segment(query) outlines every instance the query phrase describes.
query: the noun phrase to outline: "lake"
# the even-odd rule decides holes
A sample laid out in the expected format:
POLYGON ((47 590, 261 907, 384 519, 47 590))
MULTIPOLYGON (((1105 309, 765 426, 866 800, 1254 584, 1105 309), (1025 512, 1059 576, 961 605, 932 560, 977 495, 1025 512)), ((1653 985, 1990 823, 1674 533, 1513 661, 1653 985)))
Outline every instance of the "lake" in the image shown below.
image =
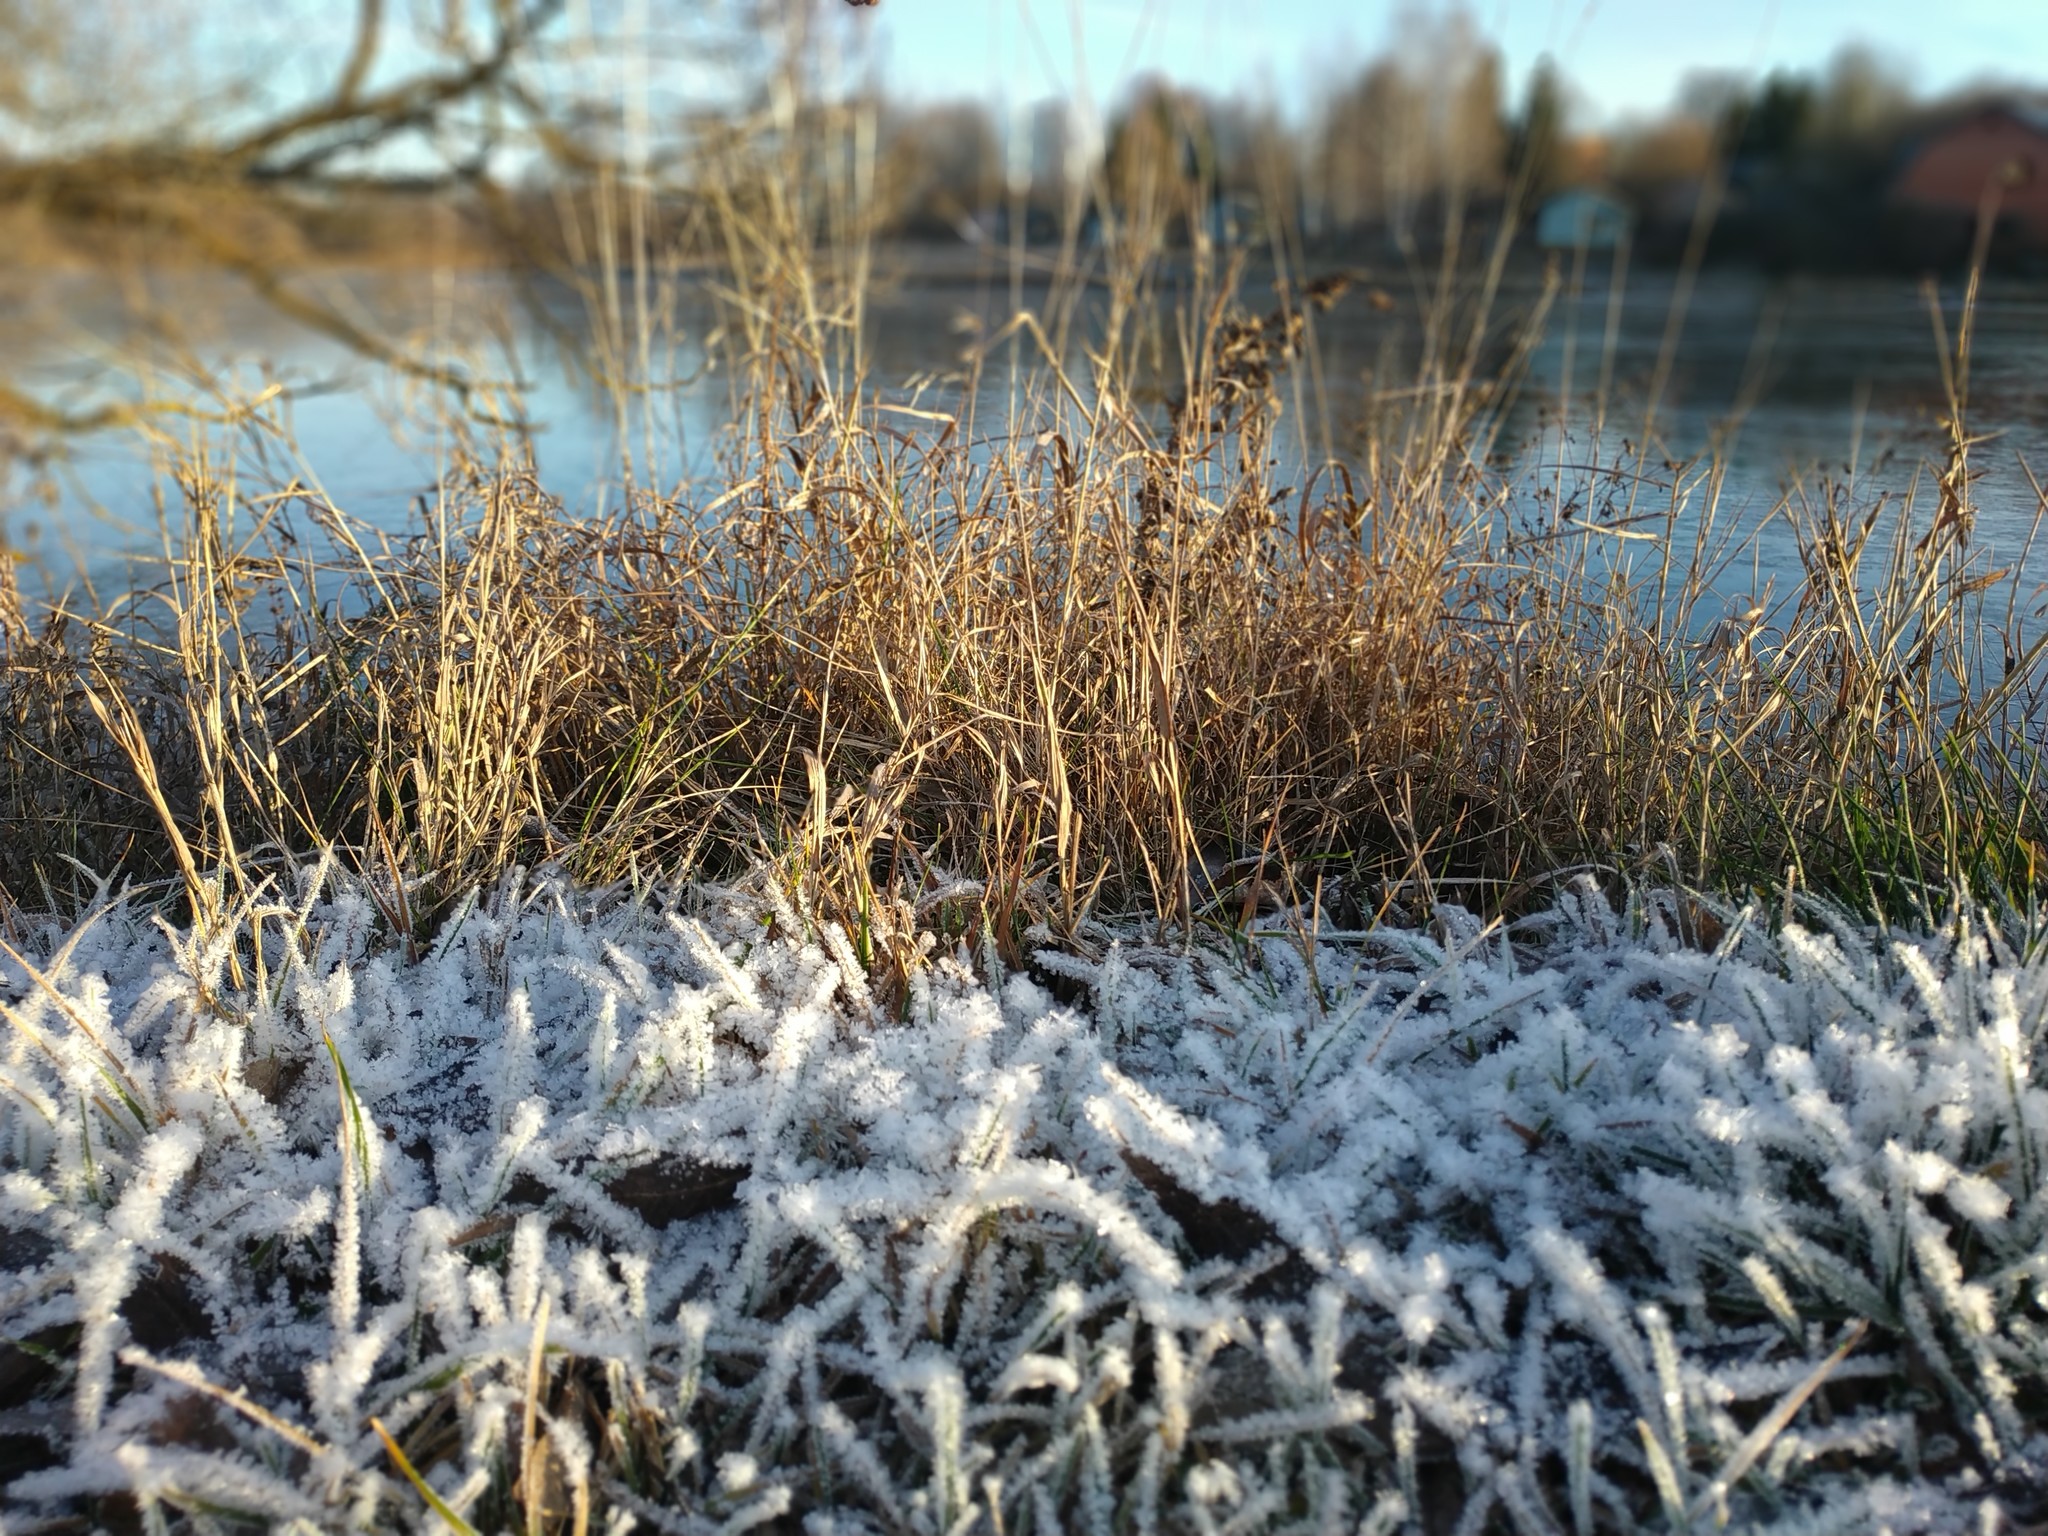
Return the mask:
MULTIPOLYGON (((1852 507, 1918 487, 1920 513, 1932 510, 1946 398, 1935 323, 1920 285, 1906 279, 1782 280, 1718 269, 1701 275, 1675 328, 1676 275, 1660 271, 1589 275, 1575 297, 1567 280, 1526 359, 1521 387, 1492 420, 1491 465, 1512 479, 1530 515, 1549 515, 1546 494, 1583 507, 1597 492, 1591 466, 1636 461, 1650 387, 1662 380, 1635 511, 1662 521, 1678 484, 1690 518, 1707 496, 1697 457, 1717 446, 1724 469, 1715 526, 1760 535, 1723 582, 1732 592, 1796 577, 1794 549, 1777 508, 1818 498, 1824 480, 1845 486, 1852 507)), ((281 316, 229 279, 182 275, 154 279, 145 304, 86 274, 14 274, 0 285, 0 335, 16 379, 71 410, 132 394, 139 359, 158 398, 204 399, 193 380, 209 376, 232 394, 274 390, 269 411, 289 438, 168 415, 163 429, 183 445, 204 442, 252 488, 276 488, 297 475, 374 528, 399 531, 430 501, 451 442, 430 392, 281 316)), ((655 375, 683 381, 620 412, 573 374, 557 336, 588 334, 579 301, 557 289, 526 302, 497 274, 405 272, 323 277, 324 292, 368 329, 405 337, 417 355, 459 359, 499 377, 517 374, 542 479, 569 508, 596 514, 616 504, 628 451, 641 482, 669 486, 709 472, 726 412, 726 381, 702 372, 704 339, 718 321, 709 299, 686 291, 660 337, 655 375)), ((7 484, 0 538, 29 559, 30 588, 71 585, 81 568, 104 588, 139 578, 134 560, 159 548, 154 497, 164 488, 163 454, 132 432, 81 436, 40 472, 18 464, 7 484)), ((1968 385, 1979 550, 1995 565, 2016 563, 2040 505, 2022 464, 2048 479, 2048 285, 1991 278, 1980 303, 1968 385)), ((1308 460, 1346 451, 1361 418, 1411 400, 1432 276, 1410 281, 1381 273, 1316 322, 1315 366, 1284 382, 1283 451, 1308 460)), ((1009 317, 1013 290, 1004 264, 957 259, 918 264, 868 303, 868 372, 876 399, 940 409, 958 406, 964 350, 1009 317)), ((1516 319, 1536 310, 1542 277, 1533 267, 1510 271, 1488 362, 1505 357, 1516 319)), ((983 433, 1010 418, 1012 370, 1000 354, 985 367, 975 416, 983 433)), ((1952 348, 1960 315, 1960 283, 1940 288, 1941 324, 1952 348)), ((2036 551, 2020 576, 2027 601, 2048 577, 2048 552, 2036 551)), ((1042 283, 1025 282, 1026 306, 1045 303, 1042 283)), ((1253 280, 1246 304, 1263 306, 1268 284, 1253 280)))

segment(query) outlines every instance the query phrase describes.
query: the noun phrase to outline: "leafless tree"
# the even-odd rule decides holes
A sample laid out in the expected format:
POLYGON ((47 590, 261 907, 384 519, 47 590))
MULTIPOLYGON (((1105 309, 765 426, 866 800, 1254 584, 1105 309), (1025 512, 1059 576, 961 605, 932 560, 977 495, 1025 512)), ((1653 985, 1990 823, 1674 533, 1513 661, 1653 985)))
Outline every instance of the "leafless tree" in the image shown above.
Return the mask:
MULTIPOLYGON (((299 321, 385 362, 405 363, 395 348, 292 284, 262 215, 299 201, 369 189, 474 183, 491 173, 493 153, 517 125, 542 126, 547 115, 544 40, 564 0, 495 0, 480 9, 452 0, 432 27, 395 27, 386 0, 357 0, 347 38, 324 85, 281 102, 255 78, 204 76, 196 88, 156 95, 142 63, 94 58, 101 48, 115 49, 138 10, 102 2, 62 8, 48 0, 5 0, 0 6, 0 203, 97 241, 126 236, 158 255, 192 256, 236 274, 272 305, 299 321), (417 151, 379 165, 377 157, 408 138, 417 151)), ((111 405, 80 419, 69 418, 0 379, 0 413, 37 428, 92 426, 123 414, 111 405)), ((180 18, 202 31, 209 20, 195 11, 180 18)))

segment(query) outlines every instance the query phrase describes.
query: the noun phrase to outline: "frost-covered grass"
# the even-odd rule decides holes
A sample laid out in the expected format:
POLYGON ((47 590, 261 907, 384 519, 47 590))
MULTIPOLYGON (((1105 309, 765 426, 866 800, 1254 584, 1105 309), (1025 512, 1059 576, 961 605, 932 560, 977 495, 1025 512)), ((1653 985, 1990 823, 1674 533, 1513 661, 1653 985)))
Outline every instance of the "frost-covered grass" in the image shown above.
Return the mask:
POLYGON ((0 1463, 8 1531, 68 1517, 149 1530, 266 1520, 293 1528, 1008 1533, 1190 1531, 2005 1530, 2041 1517, 2048 1334, 2048 1102, 2031 1074, 2048 1014, 2048 957, 1971 913, 1931 936, 1876 935, 1804 910, 1805 926, 1642 897, 1617 914, 1587 887, 1508 931, 1444 913, 1431 931, 1248 936, 1231 952, 1177 954, 1091 932, 1096 959, 1042 952, 1027 975, 927 939, 900 1015, 878 1006, 844 933, 791 910, 768 878, 667 903, 511 880, 410 951, 366 892, 308 873, 293 898, 197 938, 117 901, 70 930, 15 931, 1 960, 0 1463))

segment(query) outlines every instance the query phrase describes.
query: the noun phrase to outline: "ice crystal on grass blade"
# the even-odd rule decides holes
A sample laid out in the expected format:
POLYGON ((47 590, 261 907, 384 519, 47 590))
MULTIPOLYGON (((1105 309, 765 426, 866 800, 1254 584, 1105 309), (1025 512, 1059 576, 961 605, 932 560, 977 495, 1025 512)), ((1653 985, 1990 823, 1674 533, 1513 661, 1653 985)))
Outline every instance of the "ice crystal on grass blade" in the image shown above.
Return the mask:
POLYGON ((1444 912, 1432 929, 1321 945, 1255 936, 1227 954, 1159 952, 1140 934, 998 977, 932 946, 897 1003, 878 1010, 846 938, 735 890, 656 907, 534 880, 465 904, 424 951, 384 939, 375 903, 320 871, 291 903, 235 915, 235 933, 177 933, 117 901, 0 959, 0 1442, 7 1520, 100 1519, 124 1496, 153 1529, 252 1518, 309 1529, 895 1532, 1573 1532, 1644 1529, 1973 1531, 2024 1527, 2048 1514, 2048 1103, 2033 1071, 2048 1013, 2048 969, 1971 912, 1930 934, 1864 933, 1825 912, 1773 934, 1765 912, 1728 913, 1716 948, 1696 948, 1654 895, 1616 913, 1589 887, 1510 934, 1444 912), (1081 984, 1089 1009, 1056 1006, 1044 979, 1081 984))

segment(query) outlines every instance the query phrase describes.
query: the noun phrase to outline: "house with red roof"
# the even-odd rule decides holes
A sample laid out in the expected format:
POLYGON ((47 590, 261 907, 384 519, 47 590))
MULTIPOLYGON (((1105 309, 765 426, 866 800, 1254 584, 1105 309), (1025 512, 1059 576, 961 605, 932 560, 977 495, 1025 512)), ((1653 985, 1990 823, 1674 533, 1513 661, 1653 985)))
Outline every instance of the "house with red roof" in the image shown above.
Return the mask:
POLYGON ((1995 219, 2000 244, 2010 242, 2034 251, 2048 251, 2048 102, 2001 102, 1988 104, 1948 122, 1921 140, 1908 154, 1892 184, 1888 198, 1895 209, 1929 229, 1973 233, 1981 213, 1989 211, 1995 219))

